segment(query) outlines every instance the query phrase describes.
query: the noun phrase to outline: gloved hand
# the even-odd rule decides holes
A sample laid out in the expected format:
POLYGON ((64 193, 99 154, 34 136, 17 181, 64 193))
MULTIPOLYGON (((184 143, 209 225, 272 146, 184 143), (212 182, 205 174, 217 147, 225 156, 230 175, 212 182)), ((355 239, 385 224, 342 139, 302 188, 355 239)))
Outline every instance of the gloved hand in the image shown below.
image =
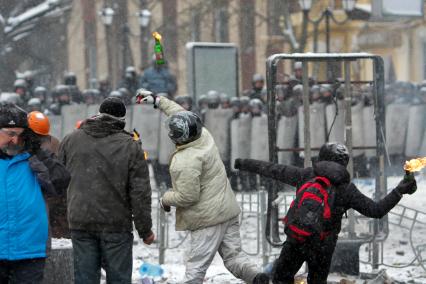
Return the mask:
POLYGON ((241 159, 235 159, 234 164, 234 168, 236 169, 240 169, 241 167, 241 159))
POLYGON ((143 240, 144 243, 148 245, 150 245, 154 242, 155 238, 155 235, 151 230, 150 233, 147 237, 146 236, 143 240))
POLYGON ((171 211, 171 207, 167 205, 166 206, 163 202, 163 200, 164 199, 160 198, 160 205, 162 209, 166 212, 170 212, 171 211))
POLYGON ((402 179, 396 188, 400 194, 412 194, 417 190, 417 186, 416 181, 413 174, 411 173, 412 174, 407 174, 405 175, 403 181, 402 179))
POLYGON ((153 104, 154 106, 154 108, 158 108, 160 100, 160 97, 149 91, 145 89, 141 88, 142 89, 138 89, 136 95, 136 103, 139 104, 143 103, 148 104, 153 104))
POLYGON ((42 190, 49 196, 53 196, 57 195, 56 192, 55 188, 52 183, 49 171, 45 164, 35 155, 33 155, 28 159, 30 167, 35 174, 38 182, 42 190))

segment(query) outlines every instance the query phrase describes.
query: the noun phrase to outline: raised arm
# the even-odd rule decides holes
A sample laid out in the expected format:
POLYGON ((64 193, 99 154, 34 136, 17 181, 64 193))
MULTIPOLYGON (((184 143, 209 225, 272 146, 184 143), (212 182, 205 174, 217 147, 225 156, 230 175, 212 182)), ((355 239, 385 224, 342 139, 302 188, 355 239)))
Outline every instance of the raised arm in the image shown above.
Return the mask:
POLYGON ((171 100, 165 97, 162 97, 158 96, 150 91, 143 89, 139 89, 137 92, 136 97, 136 101, 138 104, 142 103, 149 104, 153 104, 155 109, 156 108, 160 108, 161 111, 168 116, 170 116, 179 112, 184 111, 186 110, 178 104, 171 100))
POLYGON ((250 159, 235 159, 235 168, 240 170, 254 173, 277 180, 292 186, 299 186, 302 182, 304 177, 311 169, 304 169, 293 166, 277 164, 258 160, 250 159))
POLYGON ((160 97, 158 106, 161 111, 168 116, 170 116, 174 114, 185 110, 183 107, 171 100, 165 97, 160 97))
POLYGON ((381 218, 387 214, 401 199, 404 194, 413 194, 416 188, 416 180, 408 181, 403 179, 395 189, 394 189, 383 198, 377 202, 368 197, 361 193, 355 185, 351 183, 346 189, 347 191, 348 200, 347 207, 354 209, 363 215, 372 218, 381 218))

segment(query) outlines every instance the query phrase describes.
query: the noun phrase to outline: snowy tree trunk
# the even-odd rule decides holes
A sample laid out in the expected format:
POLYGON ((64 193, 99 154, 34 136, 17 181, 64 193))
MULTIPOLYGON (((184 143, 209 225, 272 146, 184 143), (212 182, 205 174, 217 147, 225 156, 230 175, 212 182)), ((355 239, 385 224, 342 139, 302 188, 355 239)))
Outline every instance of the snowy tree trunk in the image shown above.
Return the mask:
POLYGON ((46 264, 44 272, 44 277, 43 284, 55 284, 59 283, 66 284, 70 284, 74 283, 73 258, 72 248, 53 248, 50 252, 50 254, 46 261, 46 264))

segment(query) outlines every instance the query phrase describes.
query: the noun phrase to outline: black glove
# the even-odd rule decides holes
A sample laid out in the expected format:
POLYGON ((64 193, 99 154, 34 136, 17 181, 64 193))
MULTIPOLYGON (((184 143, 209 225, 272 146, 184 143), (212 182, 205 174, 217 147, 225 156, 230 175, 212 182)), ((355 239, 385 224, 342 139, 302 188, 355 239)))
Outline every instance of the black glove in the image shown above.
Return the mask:
POLYGON ((171 207, 167 205, 166 206, 163 202, 163 200, 164 199, 160 198, 160 205, 162 209, 166 212, 170 212, 171 211, 171 207))
POLYGON ((33 155, 28 159, 30 167, 35 174, 38 182, 41 187, 41 188, 48 196, 52 196, 56 195, 56 192, 51 180, 50 174, 48 169, 44 164, 37 156, 33 155))
POLYGON ((236 169, 240 169, 241 167, 241 162, 242 160, 238 158, 239 159, 235 159, 234 164, 234 168, 236 169))
POLYGON ((417 186, 416 181, 413 174, 406 174, 404 177, 404 179, 400 181, 400 182, 396 188, 399 193, 402 194, 412 194, 417 190, 417 186))

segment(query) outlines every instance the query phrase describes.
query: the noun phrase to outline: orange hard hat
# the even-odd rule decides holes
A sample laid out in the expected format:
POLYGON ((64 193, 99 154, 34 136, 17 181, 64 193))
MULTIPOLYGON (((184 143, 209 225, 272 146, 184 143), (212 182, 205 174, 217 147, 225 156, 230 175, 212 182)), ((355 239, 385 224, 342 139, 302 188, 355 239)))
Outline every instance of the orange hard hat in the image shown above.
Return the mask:
POLYGON ((50 129, 50 122, 47 116, 44 114, 38 111, 33 111, 28 114, 28 120, 29 128, 34 132, 37 134, 45 136, 49 135, 50 129))

